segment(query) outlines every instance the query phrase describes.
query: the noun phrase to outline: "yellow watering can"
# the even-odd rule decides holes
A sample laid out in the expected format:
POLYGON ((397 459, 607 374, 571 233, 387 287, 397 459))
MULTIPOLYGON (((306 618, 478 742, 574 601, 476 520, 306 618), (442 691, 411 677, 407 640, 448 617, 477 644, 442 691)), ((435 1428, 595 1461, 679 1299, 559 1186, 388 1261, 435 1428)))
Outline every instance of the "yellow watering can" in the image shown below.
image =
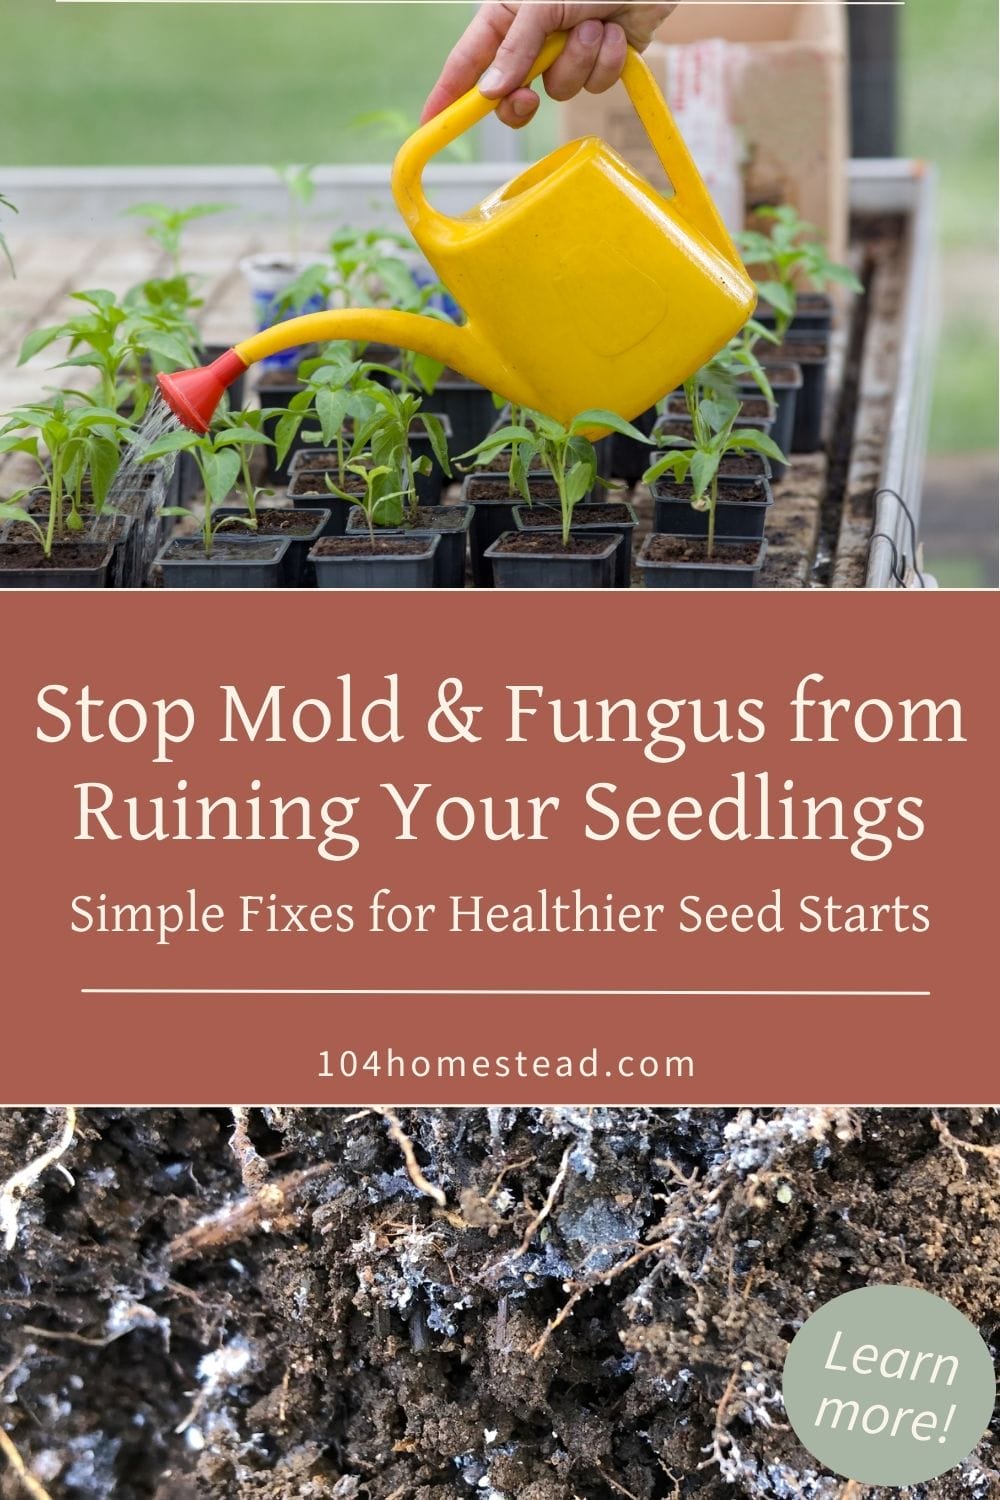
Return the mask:
MULTIPOLYGON (((629 48, 622 80, 674 189, 673 198, 662 197, 603 141, 592 135, 563 146, 459 218, 432 209, 423 192, 421 176, 429 159, 496 108, 475 88, 413 134, 397 154, 391 183, 398 208, 430 265, 467 315, 463 325, 391 309, 330 310, 288 320, 254 335, 205 368, 159 376, 161 391, 176 416, 195 431, 205 431, 225 388, 253 362, 295 345, 336 340, 385 343, 414 350, 451 366, 508 400, 567 422, 583 411, 600 407, 631 420, 699 368, 741 328, 754 307, 757 293, 642 57, 629 48)), ((562 32, 548 39, 530 77, 546 71, 566 43, 562 32)))

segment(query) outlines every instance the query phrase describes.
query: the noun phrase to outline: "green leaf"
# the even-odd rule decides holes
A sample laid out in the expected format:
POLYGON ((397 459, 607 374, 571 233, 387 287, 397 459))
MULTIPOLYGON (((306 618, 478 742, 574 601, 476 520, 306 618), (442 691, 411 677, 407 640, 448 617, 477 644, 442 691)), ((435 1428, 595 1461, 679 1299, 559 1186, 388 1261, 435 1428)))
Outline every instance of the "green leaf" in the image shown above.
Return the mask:
POLYGON ((431 413, 422 413, 422 419, 423 425, 427 433, 435 457, 446 476, 451 477, 452 472, 450 464, 444 427, 439 417, 431 413))
POLYGON ((769 303, 776 313, 789 319, 794 318, 796 307, 796 298, 793 290, 782 283, 777 281, 766 281, 757 283, 757 289, 760 296, 769 303))
POLYGON ((203 475, 209 500, 213 507, 221 504, 229 494, 236 482, 240 471, 240 456, 230 448, 219 452, 206 452, 202 455, 203 475))
POLYGON ((720 460, 720 455, 702 450, 697 450, 692 454, 690 466, 690 476, 694 491, 694 496, 697 500, 704 494, 717 474, 720 460))
POLYGON ((184 450, 195 450, 202 446, 205 440, 198 434, 186 429, 182 431, 170 433, 150 445, 139 458, 139 462, 144 463, 184 450))
POLYGON ((23 365, 58 339, 66 335, 66 331, 63 325, 53 325, 48 327, 36 330, 28 334, 22 343, 18 359, 18 366, 23 365))
POLYGON ((89 445, 88 463, 95 508, 101 511, 119 467, 119 453, 117 445, 114 441, 94 436, 89 445))
POLYGON ((609 429, 623 436, 628 437, 645 444, 649 444, 651 440, 631 423, 613 412, 601 409, 589 409, 576 416, 570 426, 570 433, 582 432, 599 427, 609 429))
POLYGON ((730 436, 727 447, 731 449, 754 451, 783 464, 788 463, 788 459, 770 436, 755 429, 736 429, 730 436))
POLYGON ((594 481, 594 471, 591 465, 581 462, 574 465, 567 474, 565 480, 565 492, 567 502, 571 508, 578 504, 593 487, 594 481))

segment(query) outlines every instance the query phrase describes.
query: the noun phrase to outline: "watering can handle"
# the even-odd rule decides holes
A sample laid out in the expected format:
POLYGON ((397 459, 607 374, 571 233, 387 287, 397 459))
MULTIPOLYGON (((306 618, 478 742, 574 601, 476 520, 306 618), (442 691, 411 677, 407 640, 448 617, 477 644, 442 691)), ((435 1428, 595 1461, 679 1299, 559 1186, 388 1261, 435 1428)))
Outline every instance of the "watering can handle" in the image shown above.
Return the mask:
POLYGON ((629 47, 622 78, 632 103, 674 191, 672 202, 677 211, 735 267, 743 271, 742 261, 699 171, 678 129, 665 98, 645 61, 633 48, 629 47))
MULTIPOLYGON (((429 160, 493 112, 502 100, 486 98, 476 86, 415 132, 400 148, 395 159, 392 176, 393 193, 404 220, 412 227, 420 220, 447 221, 447 216, 440 214, 428 204, 421 187, 421 176, 429 160)), ((567 32, 557 32, 548 37, 525 82, 530 83, 549 68, 561 53, 568 39, 567 32)))
MULTIPOLYGON (((673 204, 686 220, 735 266, 742 268, 735 246, 682 139, 665 100, 644 60, 629 46, 621 79, 674 190, 673 204)), ((487 98, 475 87, 420 128, 398 151, 393 170, 393 192, 402 216, 411 228, 421 221, 450 222, 428 204, 421 187, 422 172, 430 159, 495 110, 500 101, 487 98)), ((566 45, 568 33, 558 32, 550 35, 538 56, 526 82, 531 82, 551 66, 566 45)))

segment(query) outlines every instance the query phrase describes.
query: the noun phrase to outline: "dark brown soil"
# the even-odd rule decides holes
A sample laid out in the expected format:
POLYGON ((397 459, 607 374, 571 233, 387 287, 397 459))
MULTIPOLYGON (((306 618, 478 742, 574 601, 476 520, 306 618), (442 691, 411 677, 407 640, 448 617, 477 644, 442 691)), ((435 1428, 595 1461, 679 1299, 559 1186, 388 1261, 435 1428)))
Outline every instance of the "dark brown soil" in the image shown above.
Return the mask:
POLYGON ((756 455, 732 453, 725 456, 720 463, 720 477, 751 475, 760 475, 762 471, 761 458, 756 455))
MULTIPOLYGON (((484 500, 494 500, 507 501, 511 499, 511 491, 507 482, 477 475, 470 484, 469 504, 484 500)), ((558 489, 554 480, 546 478, 531 479, 529 488, 533 501, 558 500, 558 489)), ((515 503, 523 503, 521 495, 515 492, 515 503)))
MULTIPOLYGON (((800 374, 793 363, 780 363, 768 359, 767 378, 772 387, 778 387, 793 386, 797 389, 801 383, 800 374)), ((765 348, 769 346, 761 346, 765 348)))
MULTIPOLYGON (((256 535, 307 536, 316 528, 320 517, 314 512, 290 509, 258 508, 256 535)), ((234 525, 238 523, 234 517, 234 525)))
MULTIPOLYGON (((487 463, 476 466, 476 473, 509 473, 510 457, 509 451, 497 455, 487 463)), ((542 459, 537 455, 531 462, 529 472, 542 471, 543 467, 542 459)))
MULTIPOLYGON (((601 505, 597 503, 581 505, 574 512, 574 525, 621 524, 631 522, 632 518, 626 506, 619 501, 601 505)), ((556 509, 544 506, 530 507, 522 506, 520 512, 522 526, 535 527, 561 525, 561 513, 556 509)))
POLYGON ((94 569, 102 563, 107 555, 109 545, 103 542, 97 543, 64 541, 54 543, 51 556, 46 558, 41 544, 33 541, 12 541, 0 547, 0 569, 7 570, 35 569, 61 571, 76 569, 94 569))
POLYGON ((399 556, 419 555, 428 551, 428 541, 420 539, 412 539, 396 534, 391 536, 375 536, 374 543, 369 536, 365 535, 320 538, 313 550, 316 556, 356 556, 360 555, 399 556))
POLYGON ((755 566, 760 549, 760 543, 756 541, 747 543, 716 541, 711 559, 707 555, 706 539, 677 537, 654 533, 650 538, 645 555, 653 561, 664 562, 704 563, 709 562, 755 566))
POLYGON ((443 531, 460 529, 466 524, 467 512, 462 506, 435 506, 433 507, 417 507, 412 511, 406 511, 400 530, 426 529, 443 531))
POLYGON ((606 535, 590 535, 579 532, 572 533, 568 544, 564 544, 561 538, 550 531, 534 535, 519 532, 500 539, 495 545, 497 551, 516 554, 535 553, 564 555, 597 554, 604 552, 612 539, 606 535))
POLYGON ((766 366, 770 366, 773 357, 778 360, 793 360, 797 363, 821 361, 828 357, 829 345, 827 340, 818 338, 814 340, 789 340, 782 344, 770 347, 763 352, 761 359, 766 366))
MULTIPOLYGON (((335 452, 323 451, 310 451, 308 458, 301 463, 296 470, 296 474, 305 473, 314 474, 337 470, 338 460, 335 452)), ((349 436, 352 430, 351 423, 347 422, 344 427, 345 434, 349 436)), ((359 483, 357 476, 347 476, 359 483)), ((348 456, 345 451, 345 463, 348 456)))
MULTIPOLYGON (((848 1289, 885 1282, 920 1286, 950 1299, 997 1349, 1000 1216, 996 1187, 1000 1126, 995 1110, 647 1109, 458 1110, 89 1110, 79 1113, 66 1154, 25 1187, 16 1207, 14 1248, 0 1260, 0 1388, 3 1429, 50 1500, 520 1500, 862 1500, 807 1455, 783 1421, 779 1376, 789 1341, 812 1310, 848 1289), (400 1143, 404 1138, 419 1165, 408 1173, 400 1143), (552 1327, 575 1291, 573 1315, 552 1327)), ((864 1500, 994 1500, 1000 1490, 998 1457, 987 1438, 969 1461, 927 1485, 865 1491, 864 1500)), ((50 1149, 68 1122, 63 1110, 0 1113, 0 1184, 50 1149)), ((6 1464, 0 1472, 1 1500, 29 1494, 6 1464)))
POLYGON ((770 403, 763 397, 746 397, 741 400, 740 408, 742 417, 754 419, 769 419, 773 417, 774 411, 770 403))
MULTIPOLYGON (((326 470, 309 468, 298 470, 293 477, 287 489, 288 498, 296 499, 324 496, 336 501, 338 497, 329 490, 326 483, 326 470)), ((362 495, 366 492, 364 482, 358 475, 345 475, 344 483, 337 482, 337 487, 352 495, 362 495)))

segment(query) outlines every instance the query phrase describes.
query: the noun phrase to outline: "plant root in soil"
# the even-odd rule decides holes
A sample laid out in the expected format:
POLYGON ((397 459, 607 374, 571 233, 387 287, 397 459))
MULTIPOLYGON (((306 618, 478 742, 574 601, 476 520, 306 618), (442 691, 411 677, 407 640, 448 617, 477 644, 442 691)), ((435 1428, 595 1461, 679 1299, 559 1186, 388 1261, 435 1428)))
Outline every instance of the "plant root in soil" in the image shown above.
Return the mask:
POLYGON ((936 1480, 904 1490, 861 1486, 827 1472, 799 1445, 784 1416, 780 1374, 789 1342, 814 1308, 851 1288, 887 1282, 923 1287, 953 1301, 998 1352, 1000 1112, 989 1110, 539 1108, 338 1110, 235 1106, 229 1109, 69 1110, 55 1140, 47 1111, 0 1111, 0 1177, 8 1253, 0 1261, 0 1500, 461 1500, 995 1500, 1000 1490, 994 1431, 969 1459, 936 1480), (72 1144, 73 1178, 56 1171, 72 1144))

